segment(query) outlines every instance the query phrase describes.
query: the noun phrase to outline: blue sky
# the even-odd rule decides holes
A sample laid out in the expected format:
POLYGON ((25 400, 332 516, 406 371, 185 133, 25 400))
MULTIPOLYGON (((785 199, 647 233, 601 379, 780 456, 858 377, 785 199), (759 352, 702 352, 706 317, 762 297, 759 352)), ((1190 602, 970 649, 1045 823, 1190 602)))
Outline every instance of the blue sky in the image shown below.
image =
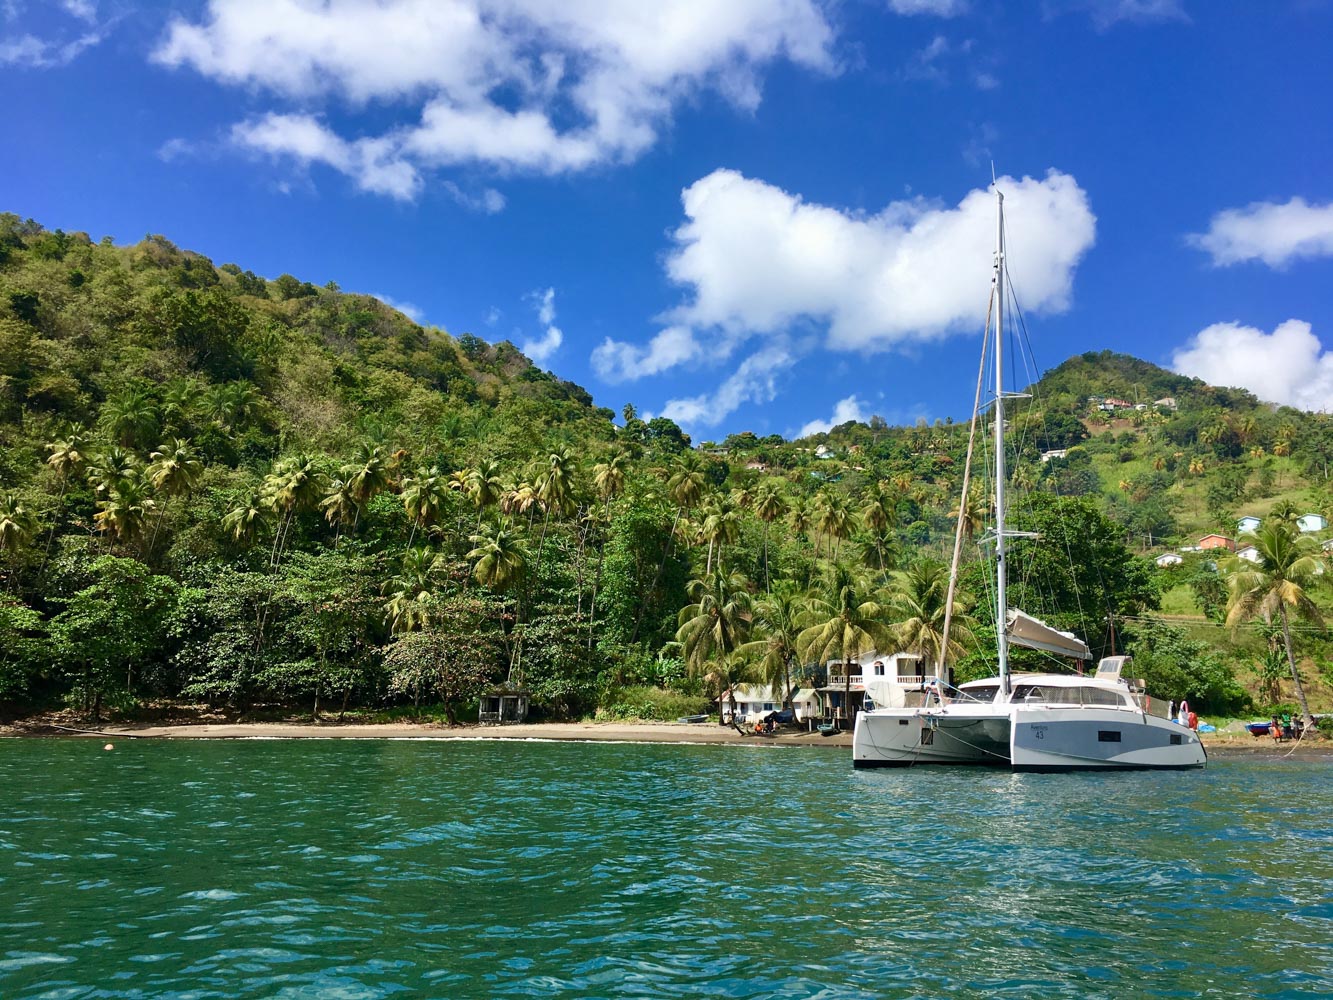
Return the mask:
POLYGON ((0 0, 0 119, 6 131, 1 209, 126 243, 156 232, 221 262, 374 294, 447 331, 515 341, 552 372, 588 387, 600 405, 671 416, 699 441, 743 430, 787 435, 877 413, 894 423, 967 415, 984 312, 992 227, 991 161, 1007 195, 1011 268, 1042 369, 1079 352, 1109 348, 1312 410, 1333 408, 1333 130, 1333 5, 1325 0, 1030 0, 1002 4, 971 0, 666 0, 216 0, 168 5, 117 0, 0 0))

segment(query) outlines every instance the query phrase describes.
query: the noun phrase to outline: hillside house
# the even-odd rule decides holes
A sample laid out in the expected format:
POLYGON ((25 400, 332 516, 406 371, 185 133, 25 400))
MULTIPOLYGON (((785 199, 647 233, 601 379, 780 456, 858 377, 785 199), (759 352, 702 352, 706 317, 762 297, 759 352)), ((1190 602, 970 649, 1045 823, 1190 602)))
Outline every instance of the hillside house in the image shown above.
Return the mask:
POLYGON ((1053 459, 1063 459, 1067 457, 1068 449, 1052 449, 1041 453, 1040 459, 1043 464, 1053 459))
POLYGON ((1183 557, 1176 553, 1165 553, 1155 558, 1155 564, 1160 568, 1168 568, 1183 563, 1183 557))
POLYGON ((1238 558, 1251 562, 1253 564, 1257 564, 1263 560, 1256 547, 1252 545, 1246 545, 1238 550, 1236 554, 1238 558))
POLYGON ((1236 544, 1233 539, 1217 534, 1209 534, 1200 539, 1198 543, 1198 549, 1205 550, 1223 548, 1234 552, 1236 548, 1236 544))
POLYGON ((1165 397, 1154 401, 1153 406, 1159 409, 1168 409, 1173 411, 1177 409, 1177 400, 1173 397, 1165 397))
POLYGON ((1262 522, 1261 518, 1254 516, 1245 516, 1237 520, 1237 533, 1240 534, 1252 533, 1258 530, 1262 522))
POLYGON ((1302 533, 1310 533, 1320 531, 1327 528, 1327 521, 1324 516, 1316 513, 1306 513, 1296 519, 1296 523, 1299 529, 1302 533))

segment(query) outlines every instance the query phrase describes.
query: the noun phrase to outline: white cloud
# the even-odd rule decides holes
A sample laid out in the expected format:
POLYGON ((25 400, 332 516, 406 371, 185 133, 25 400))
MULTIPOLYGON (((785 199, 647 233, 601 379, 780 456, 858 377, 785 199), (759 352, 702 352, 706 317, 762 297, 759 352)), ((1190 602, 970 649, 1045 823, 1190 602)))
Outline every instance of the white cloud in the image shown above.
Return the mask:
POLYGON ((663 409, 662 415, 684 426, 715 426, 745 403, 750 402, 762 404, 771 401, 777 394, 778 378, 793 366, 796 358, 785 344, 778 342, 766 346, 744 360, 734 373, 721 384, 716 392, 682 399, 670 399, 663 409))
POLYGON ((1233 323, 1218 323, 1204 329, 1172 356, 1172 368, 1179 373, 1199 378, 1212 385, 1244 388, 1266 401, 1311 410, 1327 411, 1333 408, 1333 353, 1325 351, 1308 322, 1292 319, 1281 324, 1271 333, 1233 323))
POLYGON ((1183 6, 1183 0, 1047 0, 1046 8, 1049 13, 1056 14, 1071 11, 1082 11, 1090 15, 1098 29, 1104 30, 1120 22, 1143 23, 1170 21, 1188 22, 1189 18, 1183 6))
POLYGON ((422 182, 416 168, 397 154, 389 140, 374 138, 345 141, 313 116, 302 114, 272 114, 238 124, 232 128, 231 138, 238 146, 276 156, 290 156, 301 164, 322 163, 352 178, 362 190, 385 195, 401 200, 411 200, 419 192, 422 182))
POLYGON ((406 315, 417 324, 424 324, 425 320, 424 310, 410 302, 400 301, 381 293, 373 292, 369 295, 396 310, 406 315))
POLYGON ((1261 260, 1270 267, 1281 268, 1294 259, 1333 255, 1333 203, 1312 206, 1298 196, 1285 203, 1256 202, 1240 209, 1223 210, 1213 217, 1207 233, 1188 235, 1187 243, 1209 253, 1215 266, 1223 266, 1251 260, 1261 260))
POLYGON ((97 23, 97 3, 93 0, 60 0, 60 6, 73 17, 89 23, 97 23))
MULTIPOLYGON (((813 329, 821 330, 828 349, 863 353, 887 350, 965 330, 979 331, 992 266, 995 217, 994 194, 978 188, 953 207, 917 199, 892 203, 874 216, 804 202, 801 198, 729 170, 718 170, 687 188, 682 195, 686 221, 674 233, 676 246, 665 261, 669 276, 688 290, 688 300, 667 315, 674 322, 643 346, 607 339, 592 352, 591 365, 602 380, 617 382, 660 374, 682 364, 725 361, 748 339, 765 341, 715 392, 669 401, 664 413, 679 422, 714 424, 746 401, 767 401, 776 393, 776 376, 814 349, 813 329)), ((1020 302, 1029 312, 1055 312, 1067 307, 1076 265, 1095 239, 1095 222, 1085 194, 1072 177, 1052 170, 1044 178, 1000 179, 1008 220, 1008 261, 1020 302)))
POLYGON ((30 34, 19 35, 11 39, 0 40, 0 66, 10 65, 35 69, 59 68, 68 65, 84 51, 100 43, 104 36, 99 32, 90 32, 66 42, 42 39, 30 34))
POLYGON ((831 418, 827 421, 816 419, 805 424, 795 436, 802 438, 819 433, 826 433, 835 427, 850 421, 866 422, 870 416, 863 410, 863 405, 856 395, 852 395, 836 402, 831 418))
MULTIPOLYGON (((651 4, 607 0, 373 0, 211 0, 198 22, 176 17, 153 56, 165 66, 190 68, 221 83, 269 92, 281 99, 312 103, 342 100, 358 107, 372 101, 391 112, 395 121, 379 136, 354 140, 337 136, 340 162, 365 143, 377 143, 374 162, 402 172, 393 183, 366 184, 356 162, 343 169, 368 189, 396 195, 415 186, 402 181, 407 171, 465 163, 554 174, 632 159, 654 144, 677 102, 710 88, 744 111, 759 105, 761 69, 780 58, 826 73, 836 69, 828 50, 833 34, 816 0, 659 0, 651 4)), ((266 115, 259 120, 312 118, 305 112, 266 115)), ((249 122, 236 132, 242 143, 254 130, 249 122)), ((279 144, 272 151, 301 155, 279 144)))
POLYGON ((441 186, 459 205, 471 211, 483 213, 489 215, 497 214, 505 208, 506 200, 503 194, 493 188, 485 188, 479 193, 473 194, 466 191, 453 181, 445 180, 441 186))
POLYGON ((922 14, 946 17, 951 17, 965 12, 968 7, 967 0, 888 0, 888 6, 893 12, 904 15, 913 15, 922 14))
POLYGON ((591 363, 597 374, 607 382, 623 382, 657 374, 683 363, 697 359, 702 353, 691 329, 681 326, 673 326, 661 331, 652 338, 646 349, 607 338, 592 352, 591 363))
MULTIPOLYGON (((992 193, 973 189, 955 206, 934 205, 920 199, 891 203, 874 217, 809 203, 779 188, 721 169, 696 182, 682 194, 687 221, 675 232, 677 246, 666 262, 671 279, 691 290, 691 300, 676 311, 677 321, 695 328, 712 326, 732 338, 783 331, 802 320, 827 325, 827 346, 841 350, 874 351, 978 326, 978 302, 989 283, 993 252, 995 207, 992 193)), ((1068 304, 1075 267, 1094 241, 1095 221, 1085 193, 1072 177, 1052 170, 1042 180, 1001 178, 1008 221, 1009 264, 1022 305, 1032 312, 1063 310, 1068 304)))
POLYGON ((553 324, 556 317, 554 305, 554 288, 548 288, 535 296, 538 304, 538 315, 540 323, 546 328, 542 337, 536 340, 526 340, 521 347, 522 352, 538 365, 545 365, 563 343, 563 332, 553 324))

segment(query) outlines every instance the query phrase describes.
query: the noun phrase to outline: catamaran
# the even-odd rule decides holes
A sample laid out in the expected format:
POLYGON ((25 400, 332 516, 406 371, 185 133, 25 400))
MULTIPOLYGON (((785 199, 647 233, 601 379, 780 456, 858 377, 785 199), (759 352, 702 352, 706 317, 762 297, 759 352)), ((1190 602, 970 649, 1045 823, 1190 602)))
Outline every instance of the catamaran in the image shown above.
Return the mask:
MULTIPOLYGON (((1203 767, 1207 755, 1197 733, 1168 719, 1169 703, 1151 698, 1129 674, 1130 656, 1103 657, 1093 675, 1010 673, 1009 648, 1013 644, 1081 661, 1092 659, 1084 641, 1007 605, 1007 540, 1035 535, 1005 529, 1005 400, 1017 394, 1004 391, 1003 326, 1006 269, 1003 194, 996 185, 997 233, 987 337, 994 349, 994 528, 986 540, 995 547, 997 675, 951 688, 939 681, 924 686, 920 704, 906 703, 917 695, 890 680, 867 684, 867 695, 874 706, 857 715, 853 741, 853 766, 860 768, 933 764, 1002 766, 1022 771, 1061 771, 1085 769, 1178 769, 1203 767)), ((948 616, 941 649, 948 649, 948 616)))

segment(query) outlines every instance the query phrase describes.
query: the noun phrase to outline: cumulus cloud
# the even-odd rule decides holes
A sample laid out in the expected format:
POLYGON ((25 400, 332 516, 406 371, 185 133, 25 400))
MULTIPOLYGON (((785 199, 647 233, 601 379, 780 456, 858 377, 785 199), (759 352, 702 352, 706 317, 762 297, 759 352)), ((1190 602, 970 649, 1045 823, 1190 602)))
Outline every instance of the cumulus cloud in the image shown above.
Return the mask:
POLYGON ((1214 266, 1224 266, 1251 260, 1261 260, 1270 267, 1282 268, 1294 259, 1333 255, 1333 204, 1311 205, 1301 198, 1295 197, 1284 204, 1257 201, 1243 208, 1224 210, 1213 217, 1207 232, 1188 236, 1187 242, 1211 255, 1214 266))
MULTIPOLYGON (((950 207, 919 199, 892 203, 873 217, 806 202, 801 197, 730 170, 718 170, 692 185, 682 194, 686 221, 675 233, 676 247, 667 260, 668 275, 688 290, 689 300, 676 311, 678 319, 694 327, 715 327, 732 337, 778 332, 806 319, 827 326, 827 346, 840 350, 875 351, 976 326, 981 290, 988 287, 993 253, 995 204, 992 193, 978 188, 950 207)), ((1067 308, 1075 267, 1094 241, 1095 221, 1086 194, 1072 177, 1052 170, 1044 178, 1000 179, 1009 220, 1009 266, 1024 307, 1035 313, 1067 308)))
POLYGON ((733 374, 724 381, 715 392, 686 398, 668 400, 662 415, 680 424, 691 426, 715 426, 745 403, 767 403, 777 396, 779 379, 798 360, 785 343, 777 342, 766 346, 744 360, 733 374))
MULTIPOLYGON (((301 114, 273 112, 259 120, 309 118, 310 105, 338 100, 357 108, 373 101, 395 118, 382 134, 361 138, 337 136, 339 153, 326 161, 357 179, 363 188, 399 196, 408 172, 463 163, 552 174, 630 160, 653 145, 677 103, 710 88, 744 111, 759 105, 763 67, 781 59, 825 73, 836 70, 829 49, 833 33, 816 0, 659 0, 653 3, 609 3, 599 0, 363 0, 211 0, 198 20, 175 17, 153 56, 162 65, 191 69, 219 82, 306 104, 301 114), (399 172, 396 183, 364 183, 366 163, 389 165, 399 172), (368 142, 376 145, 373 160, 355 154, 368 142)), ((272 150, 300 158, 299 150, 279 145, 272 150)), ((243 124, 236 137, 243 142, 254 129, 243 124)))
MULTIPOLYGON (((660 374, 680 365, 722 362, 755 337, 768 345, 751 354, 717 392, 670 402, 667 413, 682 422, 714 422, 748 399, 771 398, 777 381, 761 378, 755 358, 766 358, 780 371, 811 350, 818 331, 827 349, 869 354, 979 328, 992 266, 995 218, 994 194, 977 188, 953 206, 919 199, 891 203, 874 216, 813 204, 776 187, 729 170, 718 170, 691 185, 682 193, 685 221, 674 233, 675 246, 665 259, 668 276, 685 289, 685 301, 667 314, 671 324, 642 346, 608 338, 592 352, 592 367, 605 381, 618 382, 660 374)), ((1053 170, 1043 178, 1000 178, 1008 216, 1009 267, 1021 304, 1032 313, 1066 309, 1077 264, 1095 240, 1095 221, 1086 194, 1071 176, 1053 170)))
POLYGON ((1265 401, 1311 410, 1327 411, 1333 408, 1333 353, 1325 351, 1308 322, 1292 319, 1281 324, 1271 333, 1234 323, 1217 323, 1201 331, 1173 355, 1172 368, 1179 373, 1199 378, 1212 385, 1245 388, 1265 401))
POLYGON ((591 362, 596 373, 607 382, 623 382, 661 373, 680 364, 700 358, 701 350, 692 330, 683 326, 673 326, 661 331, 652 338, 646 348, 606 338, 592 353, 591 362))
POLYGON ((538 340, 526 340, 520 348, 535 364, 544 365, 563 343, 563 332, 553 324, 556 316, 554 305, 554 288, 548 288, 534 296, 537 302, 539 320, 546 330, 538 340))
POLYGON ((836 402, 831 418, 827 421, 816 419, 805 424, 798 433, 796 437, 801 438, 820 433, 826 433, 835 427, 850 421, 867 422, 869 415, 863 410, 863 405, 856 395, 852 395, 836 402))
POLYGON ((359 188, 368 192, 382 194, 401 200, 411 200, 419 192, 422 182, 417 169, 397 154, 388 140, 373 138, 364 138, 349 142, 343 139, 310 114, 271 114, 238 124, 231 130, 231 140, 240 147, 275 156, 289 156, 304 166, 314 162, 324 164, 354 179, 359 188))

